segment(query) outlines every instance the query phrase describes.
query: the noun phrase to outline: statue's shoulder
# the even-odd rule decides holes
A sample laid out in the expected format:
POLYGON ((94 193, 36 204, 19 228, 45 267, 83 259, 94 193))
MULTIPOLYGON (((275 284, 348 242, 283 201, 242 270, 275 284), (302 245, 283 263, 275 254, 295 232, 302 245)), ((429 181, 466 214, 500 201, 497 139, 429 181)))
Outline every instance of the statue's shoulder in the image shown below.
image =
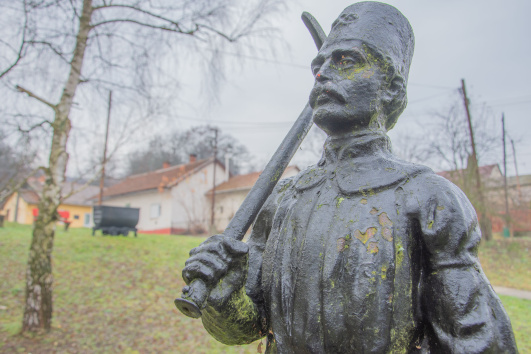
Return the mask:
POLYGON ((411 164, 407 167, 414 172, 408 183, 404 184, 405 194, 410 196, 419 206, 436 205, 440 208, 446 208, 450 210, 460 209, 469 211, 473 209, 472 205, 463 191, 456 185, 448 179, 436 173, 426 166, 414 164, 411 164))
POLYGON ((326 167, 323 167, 316 164, 309 166, 297 174, 296 176, 292 177, 292 185, 294 190, 301 191, 320 185, 323 182, 327 175, 328 171, 326 167))
POLYGON ((455 193, 460 190, 456 185, 446 178, 435 172, 430 168, 423 165, 406 162, 402 162, 404 170, 410 171, 408 174, 410 175, 411 187, 419 191, 425 192, 429 194, 437 194, 443 191, 447 191, 450 193, 455 193))

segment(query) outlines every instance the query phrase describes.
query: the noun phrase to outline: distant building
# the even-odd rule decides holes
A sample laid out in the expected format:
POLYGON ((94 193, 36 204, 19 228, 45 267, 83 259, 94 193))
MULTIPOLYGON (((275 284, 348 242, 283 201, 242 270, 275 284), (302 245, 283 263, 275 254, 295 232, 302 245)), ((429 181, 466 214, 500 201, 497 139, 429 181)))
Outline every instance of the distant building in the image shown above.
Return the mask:
MULTIPOLYGON (((498 165, 493 165, 479 166, 479 171, 488 213, 491 220, 492 228, 493 232, 501 232, 506 224, 506 217, 504 181, 503 175, 498 165)), ((521 233, 531 232, 531 175, 525 175, 517 177, 507 177, 508 197, 508 203, 509 207, 511 228, 514 232, 521 233)), ((436 173, 448 179, 462 189, 473 202, 476 197, 474 194, 476 182, 474 175, 470 170, 466 169, 461 170, 445 171, 436 173)))
POLYGON ((192 154, 188 163, 175 166, 164 165, 162 169, 150 172, 128 176, 122 181, 105 189, 103 195, 103 205, 125 207, 134 207, 140 209, 140 215, 137 227, 140 233, 176 234, 185 233, 201 233, 209 231, 210 219, 210 202, 205 193, 213 187, 214 175, 216 185, 226 181, 224 165, 212 158, 197 161, 192 154))
MULTIPOLYGON (((0 214, 4 215, 6 221, 15 222, 22 224, 32 224, 38 212, 38 205, 44 182, 43 178, 29 178, 22 188, 8 196, 3 202, 0 210, 0 214)), ((70 227, 92 227, 93 222, 92 217, 92 208, 93 196, 98 193, 99 188, 94 186, 81 184, 73 182, 65 182, 62 189, 62 196, 68 196, 59 206, 58 211, 63 215, 68 215, 68 220, 70 223, 70 227)))
MULTIPOLYGON (((239 175, 232 177, 227 181, 216 187, 215 192, 215 228, 218 232, 222 232, 226 227, 234 215, 257 180, 261 172, 254 172, 243 175, 239 175)), ((283 174, 281 178, 287 178, 295 175, 300 171, 298 167, 294 166, 288 166, 283 174)), ((208 194, 210 199, 212 194, 212 190, 209 190, 208 194)))
POLYGON ((531 208, 531 175, 524 175, 520 176, 516 176, 508 177, 508 181, 507 181, 510 199, 511 204, 517 206, 531 208))
MULTIPOLYGON (((496 189, 503 185, 503 175, 498 164, 494 164, 490 165, 479 166, 479 172, 482 184, 487 189, 496 189)), ((461 169, 455 170, 437 172, 437 174, 449 180, 464 190, 465 189, 476 185, 475 175, 468 169, 461 169)))

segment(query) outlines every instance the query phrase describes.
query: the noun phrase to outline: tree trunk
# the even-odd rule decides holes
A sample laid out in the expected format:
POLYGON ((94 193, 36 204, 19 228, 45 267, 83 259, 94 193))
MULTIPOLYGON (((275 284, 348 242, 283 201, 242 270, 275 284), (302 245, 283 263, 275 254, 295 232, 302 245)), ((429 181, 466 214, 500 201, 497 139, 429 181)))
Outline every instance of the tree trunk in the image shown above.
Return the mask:
POLYGON ((80 81, 81 72, 90 26, 90 21, 92 13, 92 0, 84 0, 76 43, 72 58, 69 76, 64 88, 60 101, 54 108, 55 116, 53 124, 53 134, 48 167, 45 171, 46 178, 39 204, 39 215, 34 225, 32 241, 30 249, 26 274, 26 299, 23 319, 22 330, 34 332, 47 331, 51 328, 52 310, 53 306, 52 295, 53 278, 51 261, 55 229, 55 224, 57 220, 57 210, 61 202, 61 188, 64 182, 68 158, 66 148, 71 125, 69 115, 75 93, 80 81))

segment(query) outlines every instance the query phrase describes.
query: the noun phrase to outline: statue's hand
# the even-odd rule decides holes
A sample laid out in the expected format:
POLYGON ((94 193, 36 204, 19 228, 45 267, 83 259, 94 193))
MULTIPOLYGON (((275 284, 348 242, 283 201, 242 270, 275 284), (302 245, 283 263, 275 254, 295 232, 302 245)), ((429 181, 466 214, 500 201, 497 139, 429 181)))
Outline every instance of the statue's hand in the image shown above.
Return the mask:
POLYGON ((190 257, 186 262, 182 274, 184 281, 189 284, 196 279, 201 279, 210 290, 217 287, 221 281, 224 289, 223 293, 230 293, 241 288, 244 285, 247 273, 248 252, 249 248, 247 244, 221 234, 210 237, 200 245, 190 251, 190 257))

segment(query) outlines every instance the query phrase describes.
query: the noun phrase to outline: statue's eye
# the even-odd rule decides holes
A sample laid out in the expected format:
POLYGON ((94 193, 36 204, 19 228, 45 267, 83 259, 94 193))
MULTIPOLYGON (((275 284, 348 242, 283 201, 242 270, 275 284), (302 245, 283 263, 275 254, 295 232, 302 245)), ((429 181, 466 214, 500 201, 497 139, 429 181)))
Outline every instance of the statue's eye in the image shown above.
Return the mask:
POLYGON ((338 54, 335 59, 336 62, 339 67, 344 69, 347 68, 351 67, 359 63, 359 60, 350 55, 340 54, 338 54))
POLYGON ((355 50, 347 51, 339 51, 333 54, 332 58, 336 66, 340 69, 348 69, 356 67, 360 67, 364 66, 367 62, 366 58, 359 50, 355 50))

